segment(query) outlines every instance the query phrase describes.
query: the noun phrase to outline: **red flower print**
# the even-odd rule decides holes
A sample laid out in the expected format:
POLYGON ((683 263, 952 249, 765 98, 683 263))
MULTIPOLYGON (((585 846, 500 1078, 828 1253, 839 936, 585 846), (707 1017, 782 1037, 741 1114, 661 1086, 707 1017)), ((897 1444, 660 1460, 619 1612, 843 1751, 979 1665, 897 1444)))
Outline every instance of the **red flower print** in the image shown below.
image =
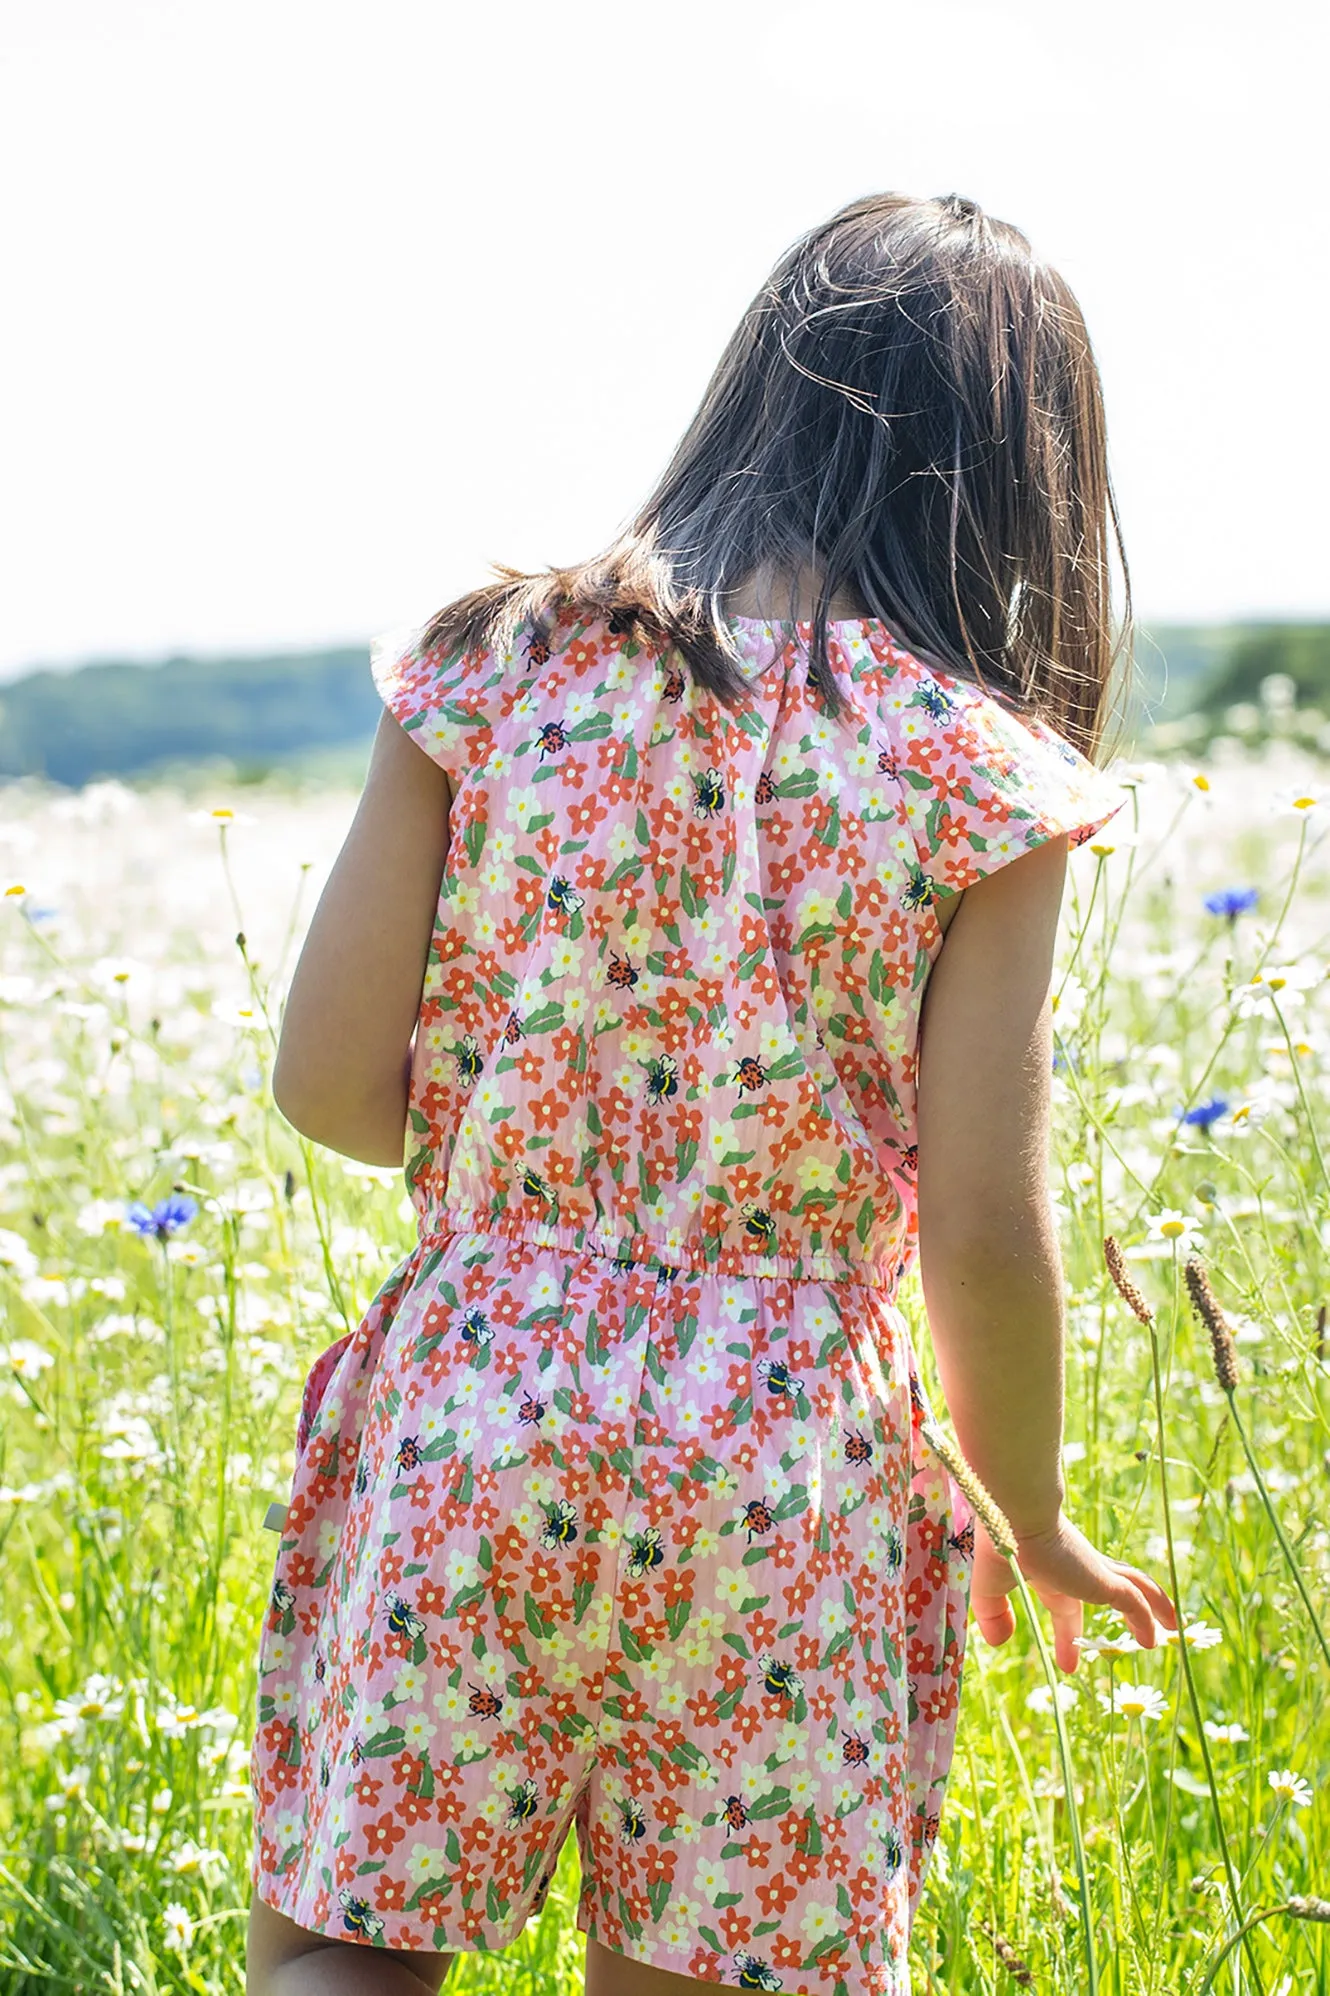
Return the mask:
POLYGON ((405 1836, 405 1828, 393 1812, 381 1816, 373 1823, 366 1825, 364 1832, 367 1848, 373 1856, 388 1855, 405 1836))

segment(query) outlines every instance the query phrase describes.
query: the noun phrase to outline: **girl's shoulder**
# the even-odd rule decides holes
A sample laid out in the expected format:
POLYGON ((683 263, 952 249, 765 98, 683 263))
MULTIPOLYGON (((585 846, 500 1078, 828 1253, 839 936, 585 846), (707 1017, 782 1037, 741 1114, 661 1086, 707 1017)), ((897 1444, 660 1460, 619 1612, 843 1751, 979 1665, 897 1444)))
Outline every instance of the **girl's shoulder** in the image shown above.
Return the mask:
POLYGON ((979 878, 1052 837, 1066 836, 1072 847, 1088 842, 1121 807, 1128 795, 1111 769, 1099 768, 1046 719, 1019 712, 992 691, 896 649, 876 704, 886 744, 880 765, 899 786, 905 814, 918 843, 921 863, 940 893, 959 892, 979 878))

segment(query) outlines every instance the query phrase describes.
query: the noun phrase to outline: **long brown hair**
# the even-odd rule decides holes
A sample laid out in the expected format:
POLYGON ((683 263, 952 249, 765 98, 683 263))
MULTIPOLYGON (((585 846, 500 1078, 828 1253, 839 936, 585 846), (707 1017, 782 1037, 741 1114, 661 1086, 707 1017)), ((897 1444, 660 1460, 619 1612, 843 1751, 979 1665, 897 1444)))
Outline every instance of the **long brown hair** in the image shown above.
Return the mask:
POLYGON ((846 590, 909 651, 1053 725, 1087 754, 1100 743, 1113 671, 1130 635, 1130 584, 1107 464, 1100 379, 1082 315, 1071 291, 1017 230, 956 195, 924 200, 887 192, 853 201, 795 243, 780 260, 730 338, 698 410, 652 494, 608 549, 583 564, 528 574, 497 565, 497 578, 438 611, 420 641, 462 651, 509 641, 526 621, 546 636, 563 614, 606 620, 655 649, 676 649, 699 682, 729 706, 743 702, 746 684, 724 600, 756 573, 819 578, 808 671, 830 711, 841 708, 827 653, 829 603, 846 590), (1125 615, 1115 634, 1110 559, 1116 551, 1123 579, 1125 615))

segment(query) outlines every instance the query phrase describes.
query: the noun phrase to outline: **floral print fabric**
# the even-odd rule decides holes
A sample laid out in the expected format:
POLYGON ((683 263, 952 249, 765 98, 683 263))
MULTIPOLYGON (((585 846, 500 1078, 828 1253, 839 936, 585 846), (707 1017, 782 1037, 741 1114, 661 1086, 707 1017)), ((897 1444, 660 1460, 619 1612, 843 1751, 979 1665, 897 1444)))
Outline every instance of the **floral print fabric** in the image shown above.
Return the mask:
POLYGON ((1117 808, 1121 793, 1051 730, 1020 721, 974 687, 925 669, 870 622, 837 625, 832 661, 850 712, 829 722, 807 684, 806 634, 735 619, 754 699, 738 716, 604 625, 564 621, 547 640, 521 635, 508 655, 378 651, 375 677, 393 713, 451 777, 451 830, 416 1039, 409 1110, 420 1245, 308 1379, 290 1504, 260 1650, 253 1882, 264 1899, 307 1928, 386 1947, 503 1946, 541 1903, 563 1837, 574 1827, 583 1856, 582 1926, 613 1949, 700 1980, 784 1991, 908 1993, 907 1939, 938 1824, 955 1734, 974 1529, 967 1502, 919 1432, 927 1408, 896 1290, 916 1251, 914 1081, 923 990, 942 939, 934 903, 1060 831, 1083 840, 1117 808))

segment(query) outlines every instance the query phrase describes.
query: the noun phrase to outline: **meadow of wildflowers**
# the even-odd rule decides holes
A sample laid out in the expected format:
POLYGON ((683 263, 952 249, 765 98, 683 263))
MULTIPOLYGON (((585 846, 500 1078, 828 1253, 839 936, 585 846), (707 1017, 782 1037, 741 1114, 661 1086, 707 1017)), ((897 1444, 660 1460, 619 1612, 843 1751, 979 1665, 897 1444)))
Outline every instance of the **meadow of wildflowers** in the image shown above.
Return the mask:
MULTIPOLYGON (((971 1634, 953 1779, 912 1956, 917 1990, 1166 1996, 1212 1988, 1284 1996, 1330 1990, 1330 1871, 1326 1312, 1330 1296, 1330 786, 1321 763, 1289 741, 1253 753, 1221 740, 1204 765, 1150 762, 1124 768, 1131 803, 1072 867, 1057 979, 1056 1184, 1068 1293, 1067 1476, 1070 1514, 1095 1541, 1169 1579, 1184 1635, 1140 1652, 1112 1617, 1090 1609, 1080 1670, 1054 1682, 1029 1613, 1000 1651, 971 1634)), ((268 1098, 273 1026, 301 932, 354 807, 348 791, 273 783, 222 794, 102 784, 68 795, 25 784, 0 791, 0 1442, 0 1993, 242 1990, 252 1655, 274 1559, 263 1513, 287 1493, 299 1386, 315 1355, 354 1321, 413 1236, 401 1176, 313 1149, 286 1127, 268 1098)), ((571 1851, 542 1920, 508 1956, 467 1958, 450 1988, 554 1992, 579 1986, 571 1851)))

